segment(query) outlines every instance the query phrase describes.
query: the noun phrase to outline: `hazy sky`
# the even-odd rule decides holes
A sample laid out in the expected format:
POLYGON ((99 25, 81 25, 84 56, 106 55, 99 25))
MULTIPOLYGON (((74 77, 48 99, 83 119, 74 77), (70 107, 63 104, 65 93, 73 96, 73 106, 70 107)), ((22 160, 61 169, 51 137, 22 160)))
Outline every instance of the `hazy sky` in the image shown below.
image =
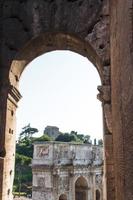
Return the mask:
POLYGON ((87 59, 80 55, 69 51, 52 51, 54 52, 47 53, 37 58, 30 63, 26 68, 22 74, 20 81, 20 91, 23 97, 19 103, 19 107, 17 111, 17 134, 21 133, 21 128, 30 123, 32 127, 38 128, 39 130, 38 136, 43 133, 44 128, 48 125, 58 126, 62 132, 69 132, 73 129, 79 133, 90 134, 92 138, 102 138, 102 112, 101 103, 97 100, 96 96, 98 92, 96 87, 101 84, 99 76, 94 66, 87 59))

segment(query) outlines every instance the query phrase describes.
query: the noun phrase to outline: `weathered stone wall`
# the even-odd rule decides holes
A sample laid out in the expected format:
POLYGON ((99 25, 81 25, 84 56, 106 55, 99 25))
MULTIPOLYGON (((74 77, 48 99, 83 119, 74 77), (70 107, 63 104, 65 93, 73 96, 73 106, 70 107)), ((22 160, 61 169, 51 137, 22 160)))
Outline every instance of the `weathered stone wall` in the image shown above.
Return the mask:
POLYGON ((94 48, 96 52, 107 67, 109 64, 109 15, 108 4, 107 0, 102 1, 98 0, 77 0, 73 1, 65 0, 64 1, 56 0, 51 1, 49 0, 46 1, 42 0, 5 0, 0 2, 1 14, 1 22, 0 26, 2 31, 0 33, 1 41, 0 45, 1 49, 1 61, 0 59, 1 70, 4 70, 8 80, 8 72, 12 61, 20 50, 33 38, 37 37, 41 34, 48 32, 51 33, 58 32, 63 33, 72 34, 81 38, 90 43, 94 48))
POLYGON ((103 180, 102 182, 103 176, 103 148, 99 146, 77 144, 67 143, 49 142, 43 143, 44 142, 39 143, 34 143, 34 154, 32 164, 33 182, 33 186, 32 199, 34 200, 38 199, 39 200, 47 199, 52 200, 59 200, 59 197, 63 194, 67 195, 67 200, 75 200, 75 188, 76 182, 81 176, 86 181, 87 187, 85 191, 87 196, 86 200, 91 199, 96 199, 96 190, 98 189, 100 192, 101 199, 103 199, 103 180))
POLYGON ((133 114, 132 110, 133 106, 133 92, 132 88, 133 84, 133 27, 133 0, 127 1, 123 1, 123 3, 119 0, 115 1, 113 0, 111 4, 111 46, 112 44, 111 53, 111 60, 112 66, 111 70, 112 84, 112 108, 113 130, 113 140, 114 156, 115 171, 116 197, 117 200, 133 200, 133 162, 132 158, 133 154, 133 114))
POLYGON ((132 68, 132 35, 133 31, 132 26, 132 21, 133 17, 132 10, 132 0, 127 0, 123 1, 119 0, 47 0, 1 0, 0 3, 0 98, 0 134, 1 138, 0 143, 0 168, 2 176, 0 176, 0 199, 4 200, 11 199, 11 190, 12 186, 9 174, 15 170, 13 168, 15 140, 15 112, 18 100, 20 95, 17 91, 19 83, 19 79, 23 70, 29 62, 38 56, 46 52, 54 50, 69 50, 74 51, 88 58, 97 68, 101 78, 102 86, 98 88, 99 92, 98 98, 102 101, 103 107, 104 140, 105 152, 105 178, 106 182, 105 195, 105 199, 111 200, 114 199, 119 200, 124 199, 128 200, 133 199, 132 187, 133 188, 132 143, 132 122, 133 118, 132 113, 132 68), (9 92, 13 99, 9 101, 9 92), (7 163, 10 159, 10 165, 7 163), (11 107, 11 111, 7 108, 11 107), (13 132, 12 136, 10 133, 13 132))

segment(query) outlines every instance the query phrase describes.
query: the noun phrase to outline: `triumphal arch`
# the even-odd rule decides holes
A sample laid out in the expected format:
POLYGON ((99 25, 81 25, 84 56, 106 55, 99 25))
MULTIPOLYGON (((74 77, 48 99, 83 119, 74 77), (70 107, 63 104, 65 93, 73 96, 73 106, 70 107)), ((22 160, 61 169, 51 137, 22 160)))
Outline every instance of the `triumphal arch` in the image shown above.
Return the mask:
POLYGON ((32 172, 33 176, 32 193, 32 200, 66 200, 103 200, 103 186, 104 182, 103 173, 103 147, 101 146, 89 144, 64 143, 62 142, 35 142, 34 145, 34 153, 32 163, 32 172))
MULTIPOLYGON (((0 3, 0 174, 0 199, 5 200, 12 199, 12 187, 14 171, 15 145, 15 126, 16 128, 15 114, 18 102, 21 97, 18 86, 20 77, 27 64, 40 55, 54 50, 70 50, 78 53, 88 58, 94 65, 97 69, 101 80, 101 86, 97 87, 99 91, 98 98, 102 103, 103 111, 104 137, 104 143, 105 151, 104 155, 105 161, 105 174, 106 186, 104 199, 111 200, 133 200, 133 163, 132 159, 133 153, 133 114, 132 110, 133 106, 133 39, 133 0, 41 0, 1 0, 0 3)), ((65 198, 61 195, 60 199, 65 198)))

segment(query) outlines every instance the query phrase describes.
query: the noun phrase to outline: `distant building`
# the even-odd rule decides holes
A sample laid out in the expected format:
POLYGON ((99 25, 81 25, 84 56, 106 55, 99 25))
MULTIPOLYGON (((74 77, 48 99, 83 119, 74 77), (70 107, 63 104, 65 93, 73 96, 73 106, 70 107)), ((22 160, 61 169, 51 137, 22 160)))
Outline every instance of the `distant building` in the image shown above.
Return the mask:
POLYGON ((103 200, 103 148, 100 146, 88 144, 78 144, 58 142, 36 142, 34 145, 34 151, 32 165, 33 180, 32 195, 32 200, 92 200, 103 200))
POLYGON ((47 126, 44 131, 44 134, 46 134, 54 139, 59 135, 60 135, 59 128, 55 126, 47 126))

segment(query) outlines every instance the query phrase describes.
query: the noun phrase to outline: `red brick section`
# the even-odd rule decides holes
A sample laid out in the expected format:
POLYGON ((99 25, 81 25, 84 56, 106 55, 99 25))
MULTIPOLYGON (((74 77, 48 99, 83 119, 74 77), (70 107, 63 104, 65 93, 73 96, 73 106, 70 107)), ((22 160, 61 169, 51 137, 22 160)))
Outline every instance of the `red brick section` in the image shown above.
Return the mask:
POLYGON ((106 157, 105 162, 106 162, 105 171, 106 184, 107 196, 106 195, 107 200, 114 200, 115 198, 115 191, 114 176, 114 166, 113 153, 113 149, 112 136, 113 135, 109 134, 104 136, 104 141, 105 155, 105 159, 106 157))
POLYGON ((113 133, 114 153, 116 192, 116 200, 133 200, 133 54, 132 56, 133 50, 133 15, 132 4, 133 4, 132 0, 112 0, 111 3, 111 64, 111 73, 112 95, 112 105, 113 127, 113 133))

